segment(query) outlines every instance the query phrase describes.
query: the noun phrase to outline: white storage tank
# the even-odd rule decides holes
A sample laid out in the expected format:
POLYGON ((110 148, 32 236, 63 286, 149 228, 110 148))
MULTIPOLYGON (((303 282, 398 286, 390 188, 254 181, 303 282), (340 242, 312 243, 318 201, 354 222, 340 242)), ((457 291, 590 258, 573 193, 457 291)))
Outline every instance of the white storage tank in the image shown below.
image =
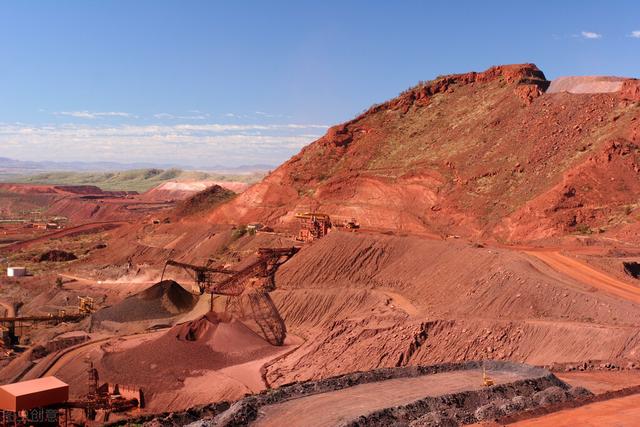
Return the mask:
POLYGON ((27 271, 26 267, 8 267, 7 270, 7 276, 12 277, 22 277, 27 275, 27 271))

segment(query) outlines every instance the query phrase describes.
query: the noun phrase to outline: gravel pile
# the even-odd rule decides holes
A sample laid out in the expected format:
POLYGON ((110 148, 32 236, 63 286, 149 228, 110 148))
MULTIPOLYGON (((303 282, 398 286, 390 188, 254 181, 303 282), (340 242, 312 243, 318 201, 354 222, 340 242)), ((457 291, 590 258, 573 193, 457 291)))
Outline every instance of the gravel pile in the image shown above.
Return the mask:
POLYGON ((163 388, 168 389, 179 388, 186 377, 198 375, 207 370, 215 370, 265 357, 278 351, 278 347, 271 346, 268 342, 237 320, 220 318, 213 312, 201 318, 175 326, 158 338, 143 342, 136 346, 119 352, 107 353, 101 361, 104 372, 110 381, 126 383, 145 384, 147 388, 155 390, 163 388))
POLYGON ((196 305, 198 298, 174 281, 167 280, 158 283, 147 289, 135 295, 129 297, 116 305, 102 309, 93 315, 94 321, 99 322, 103 321, 124 322, 166 318, 171 317, 188 312, 196 305))

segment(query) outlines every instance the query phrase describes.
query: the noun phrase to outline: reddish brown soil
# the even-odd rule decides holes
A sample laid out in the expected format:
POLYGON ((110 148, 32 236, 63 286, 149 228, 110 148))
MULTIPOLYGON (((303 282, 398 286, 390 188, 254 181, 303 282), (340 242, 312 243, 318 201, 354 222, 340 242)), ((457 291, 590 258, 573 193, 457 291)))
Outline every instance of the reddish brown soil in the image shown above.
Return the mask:
POLYGON ((634 277, 624 270, 623 262, 636 263, 640 262, 640 251, 636 250, 629 250, 613 249, 594 254, 578 254, 577 258, 599 270, 605 272, 606 274, 635 287, 640 286, 640 279, 634 277))
MULTIPOLYGON (((0 214, 7 217, 14 218, 19 218, 24 216, 26 212, 37 210, 44 210, 43 215, 47 215, 46 211, 54 205, 68 199, 89 200, 92 198, 120 198, 128 196, 128 192, 108 191, 104 191, 97 187, 89 185, 66 186, 58 185, 39 185, 0 183, 0 197, 2 201, 0 205, 0 214)), ((50 216, 57 215, 52 212, 50 216)))
POLYGON ((521 421, 511 424, 511 426, 526 427, 571 427, 575 426, 594 427, 603 427, 607 426, 624 427, 636 427, 640 418, 640 393, 635 395, 598 402, 576 408, 564 410, 528 420, 521 421))
MULTIPOLYGON (((145 387, 156 410, 163 409, 159 404, 167 404, 166 394, 174 394, 170 407, 184 408, 195 403, 205 403, 198 399, 198 388, 202 387, 198 378, 203 375, 215 383, 221 381, 220 376, 224 376, 224 369, 262 359, 273 357, 283 349, 272 346, 261 337, 236 320, 220 318, 211 313, 206 316, 174 327, 155 338, 114 351, 108 351, 100 358, 99 366, 106 380, 127 384, 137 384, 145 387), (183 391, 184 402, 174 397, 180 389, 190 384, 195 389, 183 391)), ((230 390, 219 389, 217 395, 220 400, 226 395, 237 398, 249 390, 236 380, 236 386, 226 383, 230 390)), ((229 371, 226 374, 239 379, 243 376, 229 371)), ((258 365, 251 370, 259 370, 258 365)), ((206 396, 211 394, 203 390, 206 396)))
POLYGON ((36 237, 27 238, 23 240, 10 244, 0 248, 0 252, 7 253, 13 252, 20 250, 45 242, 63 238, 76 236, 84 234, 92 234, 114 229, 127 223, 119 221, 104 221, 106 222, 88 223, 59 230, 47 232, 36 237))
POLYGON ((184 216, 191 215, 212 209, 221 204, 231 199, 236 193, 218 185, 213 185, 182 200, 178 203, 174 214, 179 217, 184 216))
POLYGON ((89 222, 118 221, 134 220, 149 214, 159 214, 172 208, 177 200, 187 197, 195 192, 183 192, 176 194, 169 200, 123 191, 104 191, 94 186, 64 186, 48 185, 4 184, 0 183, 0 213, 3 217, 33 220, 33 212, 39 212, 35 217, 45 219, 55 217, 64 217, 71 224, 80 224, 89 222))
POLYGON ((291 331, 312 337, 299 350, 268 368, 268 379, 275 384, 371 368, 485 358, 510 360, 541 364, 547 361, 578 361, 593 358, 636 357, 640 349, 640 336, 637 328, 638 304, 620 297, 615 288, 609 288, 606 279, 598 283, 594 277, 583 283, 550 267, 536 258, 507 249, 479 248, 460 241, 431 241, 413 237, 396 237, 363 233, 340 233, 336 232, 304 249, 280 269, 276 281, 278 289, 273 296, 291 331), (398 293, 404 298, 393 298, 398 293))
POLYGON ((529 251, 528 254, 535 256, 550 266, 555 270, 573 278, 580 282, 603 290, 608 293, 616 295, 623 299, 637 303, 640 303, 640 288, 619 280, 615 279, 604 273, 588 266, 573 258, 565 256, 557 252, 551 251, 529 251))
MULTIPOLYGON (((305 337, 306 342, 297 350, 267 365, 267 380, 274 386, 295 380, 314 379, 352 371, 400 365, 427 364, 452 360, 503 359, 542 364, 558 361, 571 362, 589 359, 632 358, 640 351, 640 338, 637 327, 638 306, 605 287, 596 287, 590 278, 584 283, 569 270, 554 271, 553 266, 535 257, 510 248, 483 247, 460 240, 430 240, 422 237, 389 235, 365 232, 332 232, 326 237, 303 249, 280 269, 276 277, 276 290, 272 296, 292 333, 305 337)), ((136 247, 125 246, 132 230, 121 229, 122 236, 109 242, 109 253, 118 252, 122 262, 132 255, 134 264, 152 263, 159 267, 159 261, 171 256, 201 262, 221 248, 247 261, 255 248, 265 246, 287 246, 292 243, 281 236, 269 234, 231 238, 232 230, 211 226, 209 234, 202 235, 202 223, 184 222, 145 226, 146 232, 132 226, 139 239, 136 247)), ((142 348, 129 356, 136 360, 147 360, 143 353, 153 353, 142 348)), ((174 360, 184 353, 179 346, 171 346, 174 360)), ((227 384, 227 391, 236 397, 240 388, 227 384)), ((149 390, 161 390, 164 386, 149 381, 149 390)), ((105 372, 111 372, 115 366, 104 366, 105 372)), ((231 396, 220 389, 218 396, 231 396)), ((183 285, 191 282, 185 275, 183 285)), ((164 394, 157 402, 166 402, 164 394)))
POLYGON ((558 373, 556 376, 567 383, 575 387, 578 386, 586 388, 596 394, 624 389, 626 388, 640 385, 640 371, 634 370, 624 370, 620 371, 594 371, 558 373))
POLYGON ((199 370, 212 370, 242 363, 268 355, 268 352, 276 350, 263 339, 238 321, 221 321, 212 314, 183 325, 178 325, 157 338, 121 352, 110 353, 105 356, 102 363, 111 376, 122 382, 131 381, 141 384, 155 383, 159 381, 174 382, 199 370))
POLYGON ((608 291, 593 292, 593 283, 580 282, 558 273, 536 258, 515 251, 490 247, 478 247, 463 241, 436 241, 415 237, 399 237, 368 233, 344 233, 336 232, 304 249, 280 269, 277 277, 279 289, 292 290, 303 289, 338 290, 384 288, 400 293, 415 305, 424 309, 422 313, 436 318, 451 317, 474 317, 520 319, 532 319, 541 318, 578 321, 586 321, 588 317, 598 323, 613 323, 622 324, 635 323, 634 313, 638 310, 637 305, 620 300, 608 291))
POLYGON ((126 192, 112 192, 104 191, 95 186, 89 185, 36 185, 26 184, 0 183, 0 191, 18 194, 37 194, 80 195, 91 195, 122 194, 126 194, 126 192))
POLYGON ((168 211, 174 206, 174 202, 148 202, 138 198, 141 196, 119 197, 108 196, 95 198, 77 197, 64 198, 52 203, 46 211, 46 215, 66 217, 72 223, 79 223, 101 221, 122 221, 139 219, 148 215, 162 215, 168 211))

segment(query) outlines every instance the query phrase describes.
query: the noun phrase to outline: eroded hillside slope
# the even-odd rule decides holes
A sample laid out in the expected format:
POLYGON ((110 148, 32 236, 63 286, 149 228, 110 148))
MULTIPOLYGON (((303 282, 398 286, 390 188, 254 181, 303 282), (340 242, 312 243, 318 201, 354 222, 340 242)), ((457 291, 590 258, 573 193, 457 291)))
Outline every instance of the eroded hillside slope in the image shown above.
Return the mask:
POLYGON ((291 332, 307 338, 304 346, 270 366, 267 371, 271 384, 281 384, 296 380, 324 377, 346 372, 384 367, 425 364, 456 360, 501 359, 538 364, 622 358, 635 360, 640 352, 640 335, 636 324, 640 310, 637 302, 574 280, 555 271, 535 257, 511 250, 479 247, 464 242, 427 240, 422 238, 389 236, 373 233, 333 233, 302 251, 280 269, 276 277, 277 289, 272 295, 291 332))
POLYGON ((637 145, 640 139, 638 82, 634 80, 621 81, 616 92, 590 93, 544 93, 550 83, 534 64, 493 67, 484 72, 447 76, 416 86, 390 101, 374 107, 353 120, 335 127, 235 200, 212 213, 210 220, 214 222, 233 222, 266 221, 275 225, 291 225, 295 211, 314 209, 330 212, 335 216, 356 217, 364 227, 432 233, 494 236, 512 241, 536 239, 589 230, 612 233, 637 222, 637 197, 640 154, 637 145))

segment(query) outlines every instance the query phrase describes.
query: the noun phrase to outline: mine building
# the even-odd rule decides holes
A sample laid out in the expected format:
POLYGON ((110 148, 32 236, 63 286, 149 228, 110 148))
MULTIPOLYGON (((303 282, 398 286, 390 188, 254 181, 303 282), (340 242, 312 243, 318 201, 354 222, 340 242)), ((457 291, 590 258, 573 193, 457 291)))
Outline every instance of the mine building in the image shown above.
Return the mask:
POLYGON ((59 224, 55 222, 36 222, 38 223, 33 223, 33 228, 40 230, 50 230, 57 229, 61 228, 59 224))
POLYGON ((23 277, 27 275, 27 271, 26 267, 8 267, 7 270, 7 276, 10 277, 23 277))
POLYGON ((263 224, 259 223, 251 223, 247 225, 247 231, 250 233, 255 233, 255 232, 260 230, 263 228, 263 224))
MULTIPOLYGON (((12 425, 58 425, 59 409, 64 407, 69 398, 69 386, 54 376, 39 378, 0 386, 0 408, 3 426, 12 425)), ((65 423, 66 421, 67 411, 65 411, 65 423)))

